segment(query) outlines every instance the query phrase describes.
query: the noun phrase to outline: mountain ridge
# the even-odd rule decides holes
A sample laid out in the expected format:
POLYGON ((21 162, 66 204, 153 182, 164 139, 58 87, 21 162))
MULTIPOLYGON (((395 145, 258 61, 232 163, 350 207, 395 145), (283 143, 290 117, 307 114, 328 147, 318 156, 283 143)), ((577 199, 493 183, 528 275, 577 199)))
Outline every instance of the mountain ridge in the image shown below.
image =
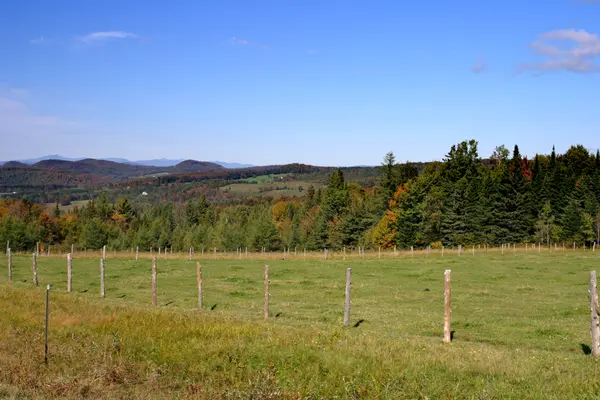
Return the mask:
MULTIPOLYGON (((101 160, 114 162, 124 164, 157 167, 173 167, 182 162, 186 161, 186 159, 170 159, 164 158, 132 161, 124 158, 109 157, 107 158, 99 158, 96 160, 101 160)), ((42 161, 53 160, 75 162, 90 159, 89 157, 67 157, 57 154, 53 154, 36 158, 15 160, 0 161, 0 166, 13 162, 16 162, 28 165, 34 165, 42 161)), ((218 161, 201 161, 220 165, 225 168, 229 169, 246 168, 252 167, 255 165, 232 162, 218 161)))

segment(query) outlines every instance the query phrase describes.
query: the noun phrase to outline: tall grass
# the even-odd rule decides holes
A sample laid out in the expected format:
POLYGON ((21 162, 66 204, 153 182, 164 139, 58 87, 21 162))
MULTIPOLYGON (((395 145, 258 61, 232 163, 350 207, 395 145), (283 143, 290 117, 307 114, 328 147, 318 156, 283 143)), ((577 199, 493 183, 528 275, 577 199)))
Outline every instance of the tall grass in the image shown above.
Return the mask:
MULTIPOLYGON (((73 294, 66 294, 66 261, 61 258, 38 258, 40 288, 31 287, 31 256, 13 256, 13 284, 7 283, 5 272, 0 277, 0 398, 216 398, 247 399, 388 398, 393 399, 600 398, 599 360, 585 354, 589 341, 588 272, 600 265, 597 252, 559 252, 475 253, 406 256, 347 260, 299 259, 271 260, 271 317, 266 323, 262 319, 264 261, 248 259, 202 260, 206 310, 196 310, 195 263, 181 257, 158 261, 159 307, 151 307, 151 262, 109 258, 106 263, 107 299, 99 299, 99 259, 75 257, 73 264, 73 294), (443 269, 452 269, 454 341, 448 346, 442 343, 443 269), (44 284, 53 284, 51 297, 50 358, 47 367, 43 362, 44 284), (356 328, 342 328, 345 270, 350 265, 353 271, 351 324, 356 328)), ((6 271, 6 259, 0 259, 0 271, 6 271)))

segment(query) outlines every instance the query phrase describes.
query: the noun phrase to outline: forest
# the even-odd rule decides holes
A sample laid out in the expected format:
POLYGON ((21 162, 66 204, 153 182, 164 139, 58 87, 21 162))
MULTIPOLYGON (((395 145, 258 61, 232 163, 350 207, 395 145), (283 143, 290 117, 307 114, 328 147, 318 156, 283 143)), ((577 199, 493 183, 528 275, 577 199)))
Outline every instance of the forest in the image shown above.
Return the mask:
POLYGON ((536 155, 531 161, 522 156, 517 145, 511 152, 503 146, 498 146, 490 157, 482 159, 478 153, 478 142, 471 140, 454 145, 442 161, 429 163, 422 170, 409 163, 397 163, 393 153, 386 154, 379 170, 378 184, 367 187, 346 180, 343 169, 333 169, 324 188, 307 187, 300 197, 274 199, 258 197, 246 199, 235 204, 215 204, 202 195, 185 202, 166 201, 138 202, 125 197, 103 194, 84 205, 64 213, 58 203, 52 212, 26 199, 0 199, 0 240, 16 251, 33 250, 38 242, 42 248, 67 248, 74 244, 80 249, 97 249, 105 245, 114 250, 123 250, 138 246, 143 249, 171 247, 175 251, 206 248, 228 251, 246 247, 251 251, 279 251, 285 247, 312 250, 364 247, 369 248, 415 248, 481 244, 498 245, 504 243, 576 243, 579 247, 597 241, 600 233, 600 153, 592 154, 581 145, 572 146, 563 154, 536 155))

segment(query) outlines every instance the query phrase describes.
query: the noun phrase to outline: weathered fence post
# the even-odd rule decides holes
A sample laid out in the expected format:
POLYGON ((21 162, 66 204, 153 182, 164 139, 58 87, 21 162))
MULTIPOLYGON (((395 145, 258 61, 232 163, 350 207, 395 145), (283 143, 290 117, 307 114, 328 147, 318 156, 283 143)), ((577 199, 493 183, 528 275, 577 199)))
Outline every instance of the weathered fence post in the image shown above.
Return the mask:
POLYGON ((378 259, 381 259, 381 248, 379 245, 378 252, 378 259))
POLYGON ((33 253, 32 256, 32 260, 33 278, 33 284, 36 286, 38 286, 37 267, 37 257, 36 253, 33 253))
POLYGON ((214 247, 214 259, 216 259, 216 255, 217 251, 216 247, 214 247))
POLYGON ((45 340, 44 361, 46 365, 48 362, 48 343, 49 321, 49 298, 50 286, 48 283, 46 290, 46 297, 45 324, 45 340))
POLYGON ((11 282, 12 282, 12 252, 10 248, 7 248, 7 253, 8 271, 8 281, 11 282))
POLYGON ((451 339, 451 320, 450 316, 451 310, 451 270, 445 270, 444 277, 445 285, 444 298, 445 296, 444 313, 444 343, 450 343, 451 339))
POLYGON ((152 302, 154 306, 157 306, 157 272, 156 257, 153 257, 152 260, 152 302))
POLYGON ((442 246, 441 253, 442 258, 444 255, 444 246, 442 246))
POLYGON ((68 252, 67 257, 67 292, 70 293, 72 289, 72 254, 68 252))
POLYGON ((345 301, 344 312, 344 326, 349 326, 350 320, 350 316, 351 294, 351 268, 347 268, 346 275, 345 301))
POLYGON ((591 325, 592 351, 592 355, 596 357, 600 356, 600 327, 598 303, 597 283, 596 272, 595 270, 590 272, 590 287, 589 292, 591 315, 591 325))
POLYGON ((136 249, 135 258, 137 262, 139 259, 139 246, 136 246, 136 249))
POLYGON ((101 297, 105 298, 105 262, 102 258, 100 261, 100 291, 101 297))
POLYGON ((411 256, 415 257, 414 256, 414 248, 415 247, 411 246, 411 256))
POLYGON ((268 318, 269 314, 269 266, 265 264, 265 281, 264 286, 265 284, 264 303, 264 318, 265 322, 268 318))
POLYGON ((102 258, 105 260, 106 260, 106 245, 103 246, 102 258))
POLYGON ((36 255, 39 256, 39 252, 40 248, 39 242, 40 241, 36 242, 36 255))
POLYGON ((192 259, 192 249, 190 246, 189 251, 189 261, 193 260, 192 259))
POLYGON ((202 275, 201 265, 198 261, 197 266, 197 280, 198 300, 198 306, 201 311, 203 307, 203 299, 202 284, 203 282, 202 275))
POLYGON ((346 249, 344 245, 343 250, 343 259, 345 262, 346 258, 346 249))

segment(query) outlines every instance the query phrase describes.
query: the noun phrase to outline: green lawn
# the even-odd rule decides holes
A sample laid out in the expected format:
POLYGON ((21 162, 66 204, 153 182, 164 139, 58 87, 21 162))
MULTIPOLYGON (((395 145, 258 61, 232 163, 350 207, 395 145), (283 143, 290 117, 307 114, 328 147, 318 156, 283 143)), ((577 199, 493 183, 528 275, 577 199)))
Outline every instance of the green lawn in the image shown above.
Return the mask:
POLYGON ((537 252, 519 251, 515 254, 455 253, 389 257, 383 259, 319 260, 269 260, 271 289, 269 322, 262 321, 265 260, 202 260, 205 312, 196 311, 196 261, 158 259, 158 309, 151 307, 151 262, 109 258, 106 262, 106 299, 99 299, 99 259, 73 259, 73 293, 66 295, 66 261, 61 258, 38 258, 40 288, 31 288, 31 257, 13 256, 13 284, 6 283, 6 256, 0 258, 0 359, 8 359, 9 368, 0 368, 0 397, 21 394, 32 396, 80 396, 83 389, 91 397, 137 397, 154 396, 213 398, 457 398, 491 399, 502 398, 600 398, 600 361, 583 353, 590 341, 588 291, 590 269, 600 269, 600 251, 537 252), (52 351, 67 354, 54 356, 49 367, 39 367, 43 328, 43 289, 44 284, 52 284, 52 351), (442 345, 443 319, 443 270, 452 269, 452 344, 442 345), (352 267, 352 324, 362 321, 356 328, 342 328, 346 267, 352 267), (106 383, 106 374, 121 365, 125 377, 106 383), (98 362, 97 376, 76 366, 98 362), (38 364, 16 368, 23 357, 37 358, 38 364), (120 354, 110 356, 114 338, 118 336, 120 354), (51 388, 58 384, 72 388, 60 394, 51 388))

